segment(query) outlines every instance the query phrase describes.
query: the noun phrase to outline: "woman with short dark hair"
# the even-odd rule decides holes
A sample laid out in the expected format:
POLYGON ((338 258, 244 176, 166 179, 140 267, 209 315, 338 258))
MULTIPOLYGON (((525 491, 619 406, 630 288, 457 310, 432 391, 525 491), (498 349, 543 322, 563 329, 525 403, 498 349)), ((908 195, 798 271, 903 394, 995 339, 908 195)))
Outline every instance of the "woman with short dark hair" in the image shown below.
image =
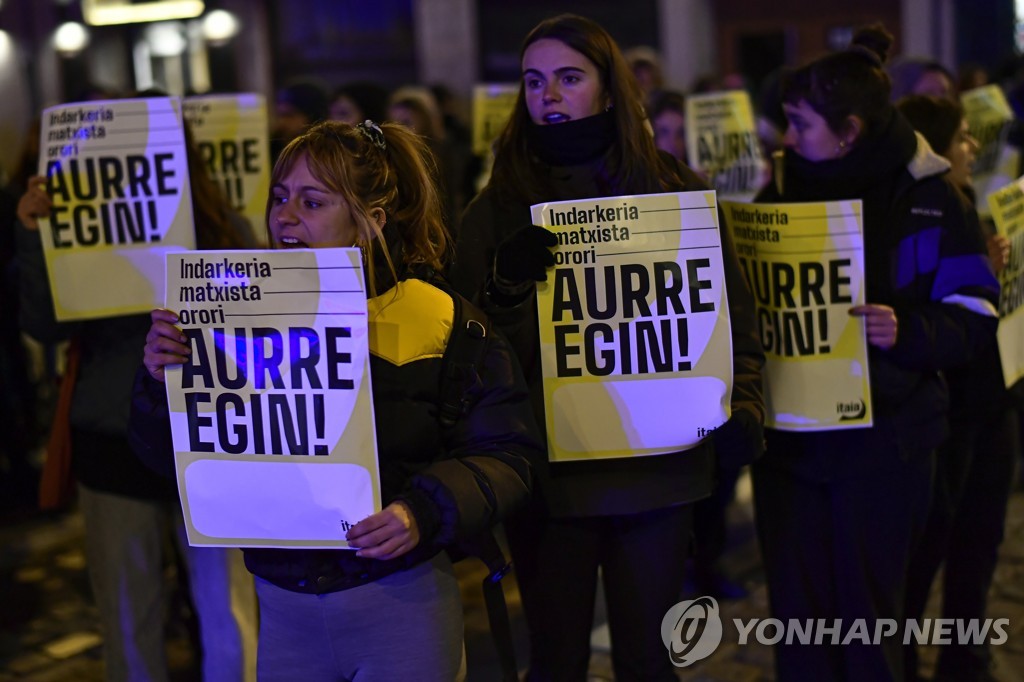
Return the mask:
POLYGON ((815 60, 789 74, 782 83, 783 106, 789 125, 775 179, 757 198, 767 202, 819 202, 860 199, 863 207, 865 304, 852 307, 849 314, 863 318, 867 343, 873 424, 868 428, 811 432, 767 431, 768 452, 753 468, 756 514, 772 614, 783 622, 842 623, 837 637, 820 644, 781 643, 774 648, 778 680, 903 680, 902 632, 884 638, 874 635, 890 621, 903 627, 908 561, 928 512, 935 450, 948 435, 946 386, 940 372, 966 362, 993 337, 997 321, 994 305, 999 290, 976 234, 967 229, 967 208, 959 194, 941 176, 948 168, 890 103, 890 81, 882 67, 893 38, 878 25, 859 30, 848 49, 815 60), (868 638, 857 637, 856 623, 867 627, 868 638))

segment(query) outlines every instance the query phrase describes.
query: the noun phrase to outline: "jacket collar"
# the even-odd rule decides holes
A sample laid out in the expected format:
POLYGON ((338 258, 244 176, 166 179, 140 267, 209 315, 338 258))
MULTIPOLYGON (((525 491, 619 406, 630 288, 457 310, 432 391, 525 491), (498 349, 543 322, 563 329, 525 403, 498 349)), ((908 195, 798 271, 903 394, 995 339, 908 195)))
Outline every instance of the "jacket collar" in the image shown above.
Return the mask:
POLYGON ((951 167, 950 162, 933 150, 920 132, 915 131, 917 142, 917 147, 913 156, 907 166, 907 170, 915 180, 919 180, 947 172, 951 167))

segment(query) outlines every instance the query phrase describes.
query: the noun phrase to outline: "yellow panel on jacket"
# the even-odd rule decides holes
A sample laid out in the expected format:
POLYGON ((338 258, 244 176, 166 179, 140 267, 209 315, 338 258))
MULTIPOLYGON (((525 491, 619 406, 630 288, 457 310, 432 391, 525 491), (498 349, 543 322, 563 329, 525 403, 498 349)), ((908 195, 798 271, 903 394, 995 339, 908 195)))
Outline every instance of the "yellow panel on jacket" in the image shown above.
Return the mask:
POLYGON ((368 300, 370 352, 391 363, 400 366, 420 359, 440 358, 443 354, 450 336, 454 315, 454 303, 448 294, 421 280, 411 279, 400 282, 383 294, 368 300))

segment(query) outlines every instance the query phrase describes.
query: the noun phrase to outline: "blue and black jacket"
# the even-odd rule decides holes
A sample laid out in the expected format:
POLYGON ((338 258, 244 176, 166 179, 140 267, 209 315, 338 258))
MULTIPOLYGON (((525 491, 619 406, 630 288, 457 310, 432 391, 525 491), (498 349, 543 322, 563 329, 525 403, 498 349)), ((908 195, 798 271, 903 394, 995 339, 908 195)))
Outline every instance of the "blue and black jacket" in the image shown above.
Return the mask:
MULTIPOLYGON (((866 301, 894 308, 899 328, 895 346, 887 350, 869 346, 869 367, 876 428, 890 429, 903 451, 929 451, 947 437, 948 390, 941 372, 970 363, 991 344, 997 324, 998 282, 989 263, 982 238, 965 197, 944 178, 950 164, 935 153, 894 109, 888 123, 842 158, 812 163, 792 153, 784 153, 772 183, 759 194, 757 202, 796 202, 862 199, 864 212, 866 301)), ((830 440, 836 433, 798 434, 769 433, 768 461, 803 440, 830 440)))

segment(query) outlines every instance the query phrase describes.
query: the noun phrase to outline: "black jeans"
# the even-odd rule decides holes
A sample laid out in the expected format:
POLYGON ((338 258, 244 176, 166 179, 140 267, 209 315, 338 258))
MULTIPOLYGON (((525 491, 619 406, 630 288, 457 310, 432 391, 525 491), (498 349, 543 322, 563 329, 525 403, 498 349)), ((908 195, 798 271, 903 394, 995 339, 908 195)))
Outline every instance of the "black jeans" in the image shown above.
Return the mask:
POLYGON ((532 508, 505 523, 530 636, 530 656, 529 681, 585 682, 587 675, 598 572, 600 566, 607 607, 615 677, 618 682, 676 680, 676 674, 659 631, 666 612, 681 599, 684 572, 692 530, 692 505, 682 505, 633 515, 548 519, 532 508))
MULTIPOLYGON (((934 579, 941 565, 945 562, 941 618, 984 620, 987 600, 1004 532, 1006 511, 1014 479, 1013 475, 1019 450, 1016 411, 1001 409, 968 421, 955 420, 951 426, 951 438, 938 451, 932 504, 922 540, 912 556, 909 569, 906 608, 908 618, 919 618, 923 616, 934 579)), ((938 671, 948 670, 954 678, 963 678, 955 672, 988 668, 987 645, 951 644, 941 648, 938 671)), ((912 679, 918 665, 917 648, 912 644, 905 647, 907 679, 912 679)))
MULTIPOLYGON (((882 438, 868 438, 863 446, 873 448, 872 457, 890 464, 830 479, 812 479, 771 463, 771 451, 752 466, 755 508, 772 617, 783 620, 843 619, 840 642, 858 618, 866 621, 868 632, 874 633, 876 620, 890 619, 903 623, 907 565, 913 546, 920 537, 928 510, 934 455, 931 451, 908 453, 882 438)), ((879 646, 855 641, 847 645, 783 643, 774 647, 778 682, 860 680, 903 682, 902 638, 894 636, 882 639, 879 646)), ((853 452, 835 453, 819 450, 802 453, 802 457, 824 458, 858 456, 853 452)))

